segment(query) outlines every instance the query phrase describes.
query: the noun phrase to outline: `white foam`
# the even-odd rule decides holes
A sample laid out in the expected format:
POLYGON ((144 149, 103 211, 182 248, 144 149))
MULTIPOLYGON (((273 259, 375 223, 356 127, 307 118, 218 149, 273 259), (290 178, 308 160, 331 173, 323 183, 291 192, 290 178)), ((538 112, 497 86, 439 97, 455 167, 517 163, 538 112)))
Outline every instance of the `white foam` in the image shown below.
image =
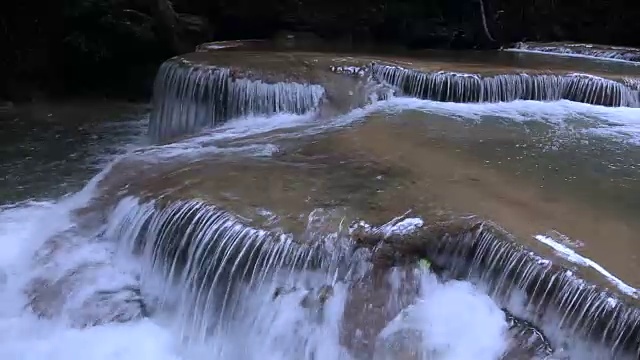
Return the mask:
POLYGON ((0 256, 0 270, 6 274, 6 282, 0 292, 0 358, 9 360, 16 359, 134 359, 145 358, 149 355, 157 359, 170 359, 161 352, 149 352, 151 342, 158 342, 162 339, 150 324, 120 325, 101 327, 85 330, 71 329, 56 322, 38 319, 30 311, 25 308, 26 300, 23 290, 25 285, 31 278, 34 271, 39 270, 32 267, 34 253, 51 235, 67 229, 72 225, 69 210, 78 204, 73 202, 79 198, 70 197, 60 202, 29 202, 12 207, 3 207, 0 211, 0 244, 3 250, 0 256))
POLYGON ((410 218, 406 216, 410 213, 408 212, 400 216, 396 217, 384 224, 376 227, 369 224, 362 220, 357 221, 351 224, 349 228, 350 234, 358 228, 362 228, 365 232, 380 232, 386 236, 397 235, 408 235, 423 227, 425 223, 423 219, 419 218, 410 218))
POLYGON ((634 144, 640 144, 640 108, 614 107, 599 106, 573 102, 566 100, 550 102, 528 101, 523 100, 503 103, 462 103, 440 102, 407 98, 394 98, 377 106, 382 110, 397 112, 410 109, 443 115, 462 120, 481 121, 487 117, 491 117, 506 121, 524 122, 535 121, 574 131, 582 131, 593 134, 616 137, 634 144), (577 122, 582 125, 589 124, 585 129, 572 129, 571 125, 577 122))
POLYGON ((181 359, 176 350, 176 344, 170 333, 148 320, 126 324, 113 324, 85 329, 71 329, 55 323, 24 316, 16 319, 0 321, 0 328, 0 358, 8 360, 63 360, 76 359, 99 360, 133 360, 146 359, 169 360, 181 359))
POLYGON ((330 66, 330 70, 339 74, 345 74, 362 77, 366 74, 367 67, 347 66, 330 66))
MULTIPOLYGON (((504 314, 500 309, 487 295, 480 292, 468 282, 452 281, 441 283, 432 275, 425 272, 421 279, 421 294, 419 300, 405 309, 381 332, 379 342, 384 342, 397 332, 409 330, 417 331, 422 339, 422 358, 442 360, 498 360, 507 348, 507 325, 504 314)), ((393 354, 379 359, 394 359, 393 354)))
POLYGON ((541 235, 536 235, 535 238, 542 243, 550 247, 560 256, 567 260, 584 267, 590 267, 602 274, 609 282, 615 286, 622 292, 632 297, 640 299, 640 290, 637 289, 627 284, 623 281, 612 274, 599 264, 592 260, 579 254, 572 249, 562 244, 547 236, 541 235))
POLYGON ((520 48, 508 48, 501 50, 506 52, 523 53, 562 57, 587 59, 600 61, 624 63, 629 65, 640 66, 640 62, 611 57, 598 56, 594 55, 583 54, 572 52, 549 51, 541 50, 530 49, 520 48))
MULTIPOLYGON (((131 282, 131 274, 123 272, 112 264, 113 254, 108 244, 99 244, 92 240, 99 228, 84 234, 78 230, 74 212, 86 206, 94 198, 100 182, 118 160, 112 161, 87 183, 81 191, 50 201, 28 201, 0 208, 0 305, 0 359, 17 359, 138 359, 142 358, 175 359, 169 346, 174 341, 169 332, 147 320, 118 325, 114 324, 83 329, 68 327, 67 316, 86 315, 75 311, 82 302, 97 291, 116 289, 131 282), (74 277, 67 288, 70 293, 50 291, 52 304, 61 300, 62 309, 52 306, 46 308, 54 313, 52 319, 39 319, 30 309, 26 292, 34 279, 56 280, 75 267, 82 267, 88 264, 92 266, 85 269, 84 276, 74 277)), ((140 128, 145 120, 121 124, 119 126, 140 128)), ((98 313, 107 309, 95 302, 90 310, 98 313)), ((104 160, 101 154, 93 154, 87 161, 104 160)), ((140 140, 136 131, 128 140, 140 140)))
POLYGON ((269 156, 278 150, 274 144, 268 142, 268 136, 262 136, 259 142, 246 145, 234 143, 231 147, 224 143, 232 140, 237 141, 260 134, 265 135, 272 131, 291 129, 309 124, 317 116, 313 114, 300 115, 284 114, 278 114, 271 116, 254 116, 230 121, 218 127, 205 130, 197 135, 180 141, 158 146, 152 146, 140 149, 130 156, 138 156, 148 161, 164 161, 169 159, 198 157, 208 153, 225 153, 238 152, 255 155, 269 156))
POLYGON ((393 226, 389 229, 389 233, 394 234, 398 234, 402 235, 405 234, 409 234, 424 226, 424 221, 419 218, 408 218, 404 219, 393 226))

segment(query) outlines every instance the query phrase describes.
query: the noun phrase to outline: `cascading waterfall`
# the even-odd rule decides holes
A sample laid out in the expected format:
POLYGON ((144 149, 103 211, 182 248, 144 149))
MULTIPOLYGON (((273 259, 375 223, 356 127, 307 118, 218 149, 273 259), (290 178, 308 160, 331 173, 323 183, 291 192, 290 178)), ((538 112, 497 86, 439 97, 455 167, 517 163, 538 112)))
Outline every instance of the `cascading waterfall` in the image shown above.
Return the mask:
POLYGON ((574 55, 579 55, 607 59, 620 60, 632 62, 640 62, 640 50, 638 49, 619 47, 610 47, 604 48, 597 46, 586 44, 569 44, 559 45, 543 44, 527 43, 519 42, 512 48, 515 50, 540 52, 553 54, 574 55))
POLYGON ((223 210, 199 201, 178 201, 162 206, 154 202, 140 203, 134 198, 124 198, 115 210, 106 237, 118 241, 125 252, 139 255, 148 262, 147 269, 172 283, 179 284, 183 292, 178 302, 188 304, 182 317, 190 323, 186 324, 192 332, 203 334, 212 323, 205 318, 217 316, 217 320, 233 315, 233 305, 240 290, 235 284, 242 282, 255 291, 260 291, 267 279, 290 276, 294 271, 322 269, 328 274, 333 274, 338 270, 335 266, 346 253, 337 251, 334 242, 329 244, 318 241, 309 244, 296 242, 292 236, 253 228, 241 222, 239 218, 223 210), (330 246, 333 251, 327 252, 326 246, 330 246))
MULTIPOLYGON (((595 358, 640 359, 640 309, 622 296, 592 284, 562 266, 537 256, 492 224, 468 219, 459 224, 424 224, 423 220, 398 218, 378 228, 362 225, 348 235, 339 229, 309 224, 301 236, 253 227, 250 221, 204 201, 167 199, 170 195, 153 201, 125 197, 112 209, 111 202, 96 201, 97 215, 83 207, 74 210, 73 222, 84 226, 57 226, 36 251, 30 266, 36 269, 19 289, 32 313, 53 323, 60 319, 78 333, 115 325, 114 331, 149 320, 160 323, 174 316, 178 321, 178 336, 189 352, 211 339, 217 345, 192 358, 235 359, 362 359, 389 360, 399 358, 453 360, 557 359, 565 348, 572 359, 595 358), (576 355, 574 340, 585 341, 587 356, 576 355), (105 225, 102 217, 104 209, 113 210, 105 225)), ((334 77, 320 85, 291 82, 266 82, 228 68, 196 64, 177 58, 163 63, 156 80, 150 134, 158 143, 239 117, 281 113, 306 114, 339 97, 360 96, 334 77)), ((439 72, 431 73, 378 64, 363 67, 331 66, 329 71, 367 81, 364 92, 374 101, 396 94, 433 100, 471 103, 522 100, 548 101, 565 99, 597 105, 639 107, 640 81, 621 78, 620 82, 587 75, 533 75, 519 74, 488 76, 439 72)), ((25 242, 42 230, 39 223, 49 221, 49 214, 31 223, 38 230, 25 234, 25 242)), ((23 222, 17 222, 6 234, 13 237, 23 222)), ((0 268, 0 288, 6 286, 5 271, 0 268)))
POLYGON ((400 95, 445 102, 475 103, 486 102, 508 102, 518 100, 553 101, 568 100, 595 105, 622 107, 640 107, 640 93, 636 90, 616 81, 585 74, 569 74, 565 75, 547 74, 506 74, 490 76, 449 72, 425 72, 394 66, 373 63, 371 71, 374 79, 392 86, 400 95))
MULTIPOLYGON (((254 340, 266 347, 278 345, 287 357, 297 355, 310 359, 321 351, 318 341, 324 337, 307 332, 332 332, 332 341, 336 342, 358 333, 345 332, 345 322, 356 321, 358 317, 370 318, 367 302, 361 303, 353 293, 367 276, 371 266, 364 254, 353 250, 350 238, 336 233, 316 234, 308 233, 312 241, 301 242, 288 235, 252 228, 228 212, 199 201, 178 201, 163 205, 153 202, 140 202, 134 198, 124 198, 115 209, 105 236, 120 243, 120 248, 123 252, 136 254, 146 262, 143 278, 147 281, 157 274, 165 281, 160 294, 160 307, 177 307, 184 334, 198 343, 211 336, 224 337, 235 331, 256 331, 263 334, 263 339, 254 340), (264 328, 283 315, 277 310, 280 305, 287 306, 285 311, 297 314, 295 307, 305 309, 298 325, 304 327, 294 331, 290 329, 277 336, 268 333, 281 330, 264 328), (281 343, 277 338, 294 336, 298 330, 309 337, 281 343), (351 308, 351 315, 340 315, 351 308), (353 310, 363 315, 354 317, 353 310)), ((391 271, 386 279, 391 282, 391 287, 384 291, 392 302, 382 307, 382 313, 392 317, 402 309, 396 299, 409 291, 412 300, 419 295, 408 280, 394 280, 396 272, 391 271)), ((495 315, 496 308, 487 314, 492 320, 496 338, 501 338, 500 330, 510 328, 514 338, 530 337, 531 328, 495 315)), ((423 291, 440 291, 436 287, 447 286, 434 283, 433 275, 423 269, 415 272, 426 286, 423 291)), ((331 358, 352 359, 354 349, 335 343, 331 358)), ((502 352, 505 345, 484 341, 474 345, 493 354, 502 352)), ((387 227, 389 232, 405 233, 411 226, 404 225, 387 227)), ((366 342, 373 344, 377 335, 374 331, 366 342)), ((371 296, 374 302, 380 301, 377 289, 371 296)), ((470 290, 464 287, 457 291, 465 293, 470 290)), ((480 357, 493 360, 494 355, 480 357)), ((523 339, 517 346, 526 346, 523 339)), ((464 296, 478 296, 470 293, 464 296)), ((431 344, 437 348, 443 345, 431 344)))
MULTIPOLYGON (((293 301, 309 311, 305 324, 312 327, 322 326, 314 318, 321 316, 323 306, 352 307, 349 283, 360 284, 370 269, 381 266, 380 255, 386 252, 385 246, 377 243, 373 255, 364 255, 351 245, 363 243, 354 234, 356 242, 344 243, 338 234, 326 234, 307 242, 296 240, 292 236, 250 227, 228 212, 200 201, 178 201, 166 204, 154 202, 141 202, 134 198, 124 198, 115 209, 105 237, 119 243, 122 251, 140 256, 146 262, 144 278, 159 274, 164 281, 160 306, 178 306, 184 332, 201 341, 214 334, 221 336, 240 321, 244 327, 265 326, 262 322, 274 315, 270 296, 279 303, 293 301), (306 276, 315 277, 316 281, 300 280, 306 276), (315 288, 303 288, 315 283, 315 288)), ((474 229, 459 234, 440 231, 417 232, 422 238, 417 242, 405 237, 422 227, 422 222, 406 221, 381 227, 378 240, 394 244, 393 256, 405 256, 405 263, 418 263, 416 259, 427 257, 433 261, 433 269, 445 268, 452 277, 472 279, 476 277, 489 287, 491 295, 503 303, 507 302, 506 296, 517 290, 523 291, 542 318, 548 319, 549 314, 569 314, 560 322, 574 334, 597 338, 611 346, 612 355, 635 351, 633 340, 639 325, 637 312, 607 293, 578 280, 571 275, 545 267, 548 263, 512 244, 487 235, 493 233, 474 229)), ((548 340, 535 326, 507 311, 504 325, 512 339, 504 358, 511 359, 525 353, 541 358, 552 353, 548 340)), ((392 288, 389 296, 395 298, 413 288, 412 280, 408 278, 392 288)), ((376 341, 393 341, 386 346, 401 346, 401 350, 390 348, 380 354, 404 350, 406 346, 422 348, 420 344, 408 345, 406 340, 380 338, 376 341)), ((424 268, 415 273, 428 285, 431 281, 424 268)), ((384 312, 391 316, 402 309, 386 304, 384 312)), ((353 321, 352 316, 345 319, 332 319, 334 327, 342 321, 353 321)), ((421 314, 403 314, 411 308, 399 312, 400 319, 421 314)), ((298 352, 307 354, 310 350, 303 346, 298 352)), ((533 317, 532 321, 539 324, 541 318, 533 317)), ((428 291, 432 285, 420 287, 428 291)))
MULTIPOLYGON (((277 113, 306 114, 318 110, 325 96, 325 87, 319 84, 291 82, 266 82, 251 76, 245 77, 230 68, 193 63, 181 58, 167 60, 160 68, 154 86, 153 109, 150 118, 149 132, 153 141, 163 142, 175 137, 193 133, 203 128, 218 125, 230 119, 256 115, 273 115, 277 113)), ((492 102, 506 102, 518 100, 555 101, 564 99, 588 104, 619 107, 640 107, 640 93, 634 79, 622 79, 621 82, 585 74, 505 74, 490 76, 450 72, 425 72, 394 66, 374 63, 367 67, 339 67, 330 69, 336 73, 344 73, 367 78, 394 90, 398 95, 438 101, 469 103, 492 102)), ((384 99, 389 95, 385 92, 379 99, 384 99)))
MULTIPOLYGON (((517 359, 523 357, 540 359, 561 355, 565 349, 576 358, 575 338, 584 342, 591 356, 623 359, 640 357, 640 310, 613 293, 588 283, 569 270, 538 257, 487 222, 466 222, 460 226, 425 225, 421 220, 393 222, 378 228, 364 227, 348 236, 337 229, 333 234, 308 231, 300 236, 256 228, 240 217, 201 200, 168 200, 144 201, 128 196, 119 202, 107 223, 107 231, 95 236, 118 246, 119 253, 138 258, 142 264, 142 277, 132 277, 114 291, 79 297, 70 309, 89 308, 74 321, 83 326, 135 319, 160 312, 176 315, 183 340, 192 345, 212 339, 226 339, 217 345, 216 358, 258 358, 260 349, 282 354, 284 358, 395 359, 399 354, 440 359, 517 359), (430 329, 438 311, 456 312, 466 305, 482 315, 468 323, 457 319, 450 332, 475 326, 490 335, 479 340, 473 328, 460 339, 455 336, 440 337, 430 329), (447 307, 446 292, 464 300, 458 306, 447 307), (158 280, 160 286, 148 295, 144 286, 158 280), (252 346, 240 344, 250 333, 252 346), (98 309, 104 302, 118 305, 98 309)), ((291 82, 266 83, 252 76, 241 76, 233 69, 192 63, 178 57, 163 63, 156 79, 149 133, 158 143, 239 117, 280 113, 303 114, 318 110, 326 95, 324 86, 291 82)), ((564 99, 596 105, 640 107, 638 85, 634 79, 610 80, 589 75, 511 74, 488 76, 442 72, 424 72, 376 63, 363 66, 330 66, 330 72, 365 80, 376 99, 385 99, 392 93, 437 101, 470 103, 524 100, 551 101, 564 99)), ((73 269, 64 269, 49 282, 64 287, 67 279, 96 277, 73 269)), ((29 294, 34 311, 49 293, 29 294)), ((455 317, 448 313, 437 326, 444 327, 455 317)), ((331 94, 334 90, 327 81, 323 83, 331 94)))
POLYGON ((437 256, 441 261, 452 261, 448 267, 455 277, 476 278, 489 287, 491 293, 497 298, 507 302, 515 292, 522 292, 526 299, 524 305, 527 313, 531 320, 543 328, 549 328, 544 324, 550 324, 558 330, 567 332, 570 338, 579 337, 603 345, 602 350, 597 348, 593 351, 607 351, 612 358, 627 356, 640 356, 640 312, 638 308, 630 305, 610 292, 588 283, 569 270, 542 259, 520 245, 497 236, 495 231, 482 228, 464 233, 447 235, 438 243, 437 256))
MULTIPOLYGON (((425 227, 409 236, 402 237, 390 236, 374 228, 359 226, 353 232, 354 240, 361 246, 375 248, 374 262, 393 264, 400 262, 415 262, 422 258, 428 258, 436 270, 448 278, 468 279, 486 287, 493 298, 504 306, 514 308, 514 313, 520 313, 549 334, 562 338, 574 340, 579 338, 584 340, 592 347, 589 351, 604 358, 637 359, 640 355, 640 309, 611 293, 578 277, 574 272, 540 257, 516 242, 507 234, 496 226, 486 222, 463 221, 449 224, 438 224, 425 227)), ((559 348, 564 344, 554 344, 559 348)))
POLYGON ((153 141, 160 142, 179 136, 195 132, 203 128, 217 125, 230 119, 255 115, 272 115, 278 113, 304 114, 317 110, 324 95, 324 89, 321 85, 290 82, 269 83, 258 80, 243 78, 230 69, 191 63, 183 59, 175 58, 163 63, 156 77, 154 89, 153 109, 150 118, 149 132, 153 141))

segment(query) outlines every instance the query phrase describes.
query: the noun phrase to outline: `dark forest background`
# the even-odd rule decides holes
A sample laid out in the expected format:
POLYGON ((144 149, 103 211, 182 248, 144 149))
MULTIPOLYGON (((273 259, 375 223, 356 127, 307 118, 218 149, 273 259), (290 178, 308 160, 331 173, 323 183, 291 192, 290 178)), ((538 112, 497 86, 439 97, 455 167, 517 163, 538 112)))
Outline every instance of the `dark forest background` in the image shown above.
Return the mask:
POLYGON ((1 0, 0 8, 0 100, 23 101, 32 99, 83 95, 138 99, 149 96, 151 82, 159 64, 168 57, 193 50, 196 44, 207 41, 246 38, 266 38, 283 31, 306 32, 326 40, 355 43, 391 43, 412 48, 441 48, 474 49, 495 48, 519 41, 575 41, 617 45, 640 46, 640 0, 335 0, 42 0, 37 2, 26 0, 1 0))

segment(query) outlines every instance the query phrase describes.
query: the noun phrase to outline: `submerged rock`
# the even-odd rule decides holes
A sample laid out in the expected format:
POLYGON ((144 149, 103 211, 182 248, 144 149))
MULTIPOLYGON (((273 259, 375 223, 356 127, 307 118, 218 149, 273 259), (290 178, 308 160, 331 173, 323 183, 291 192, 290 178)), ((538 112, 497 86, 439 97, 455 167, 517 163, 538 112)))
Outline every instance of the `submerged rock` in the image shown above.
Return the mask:
MULTIPOLYGON (((311 316, 318 322, 323 322, 324 307, 327 302, 334 294, 334 288, 330 285, 323 285, 316 289, 316 288, 305 290, 305 294, 301 299, 299 305, 303 308, 311 312, 311 316)), ((301 290, 294 286, 289 288, 281 287, 276 288, 273 295, 273 301, 281 297, 298 292, 301 290)))
POLYGON ((127 279, 125 274, 118 274, 116 270, 105 264, 84 264, 67 272, 59 278, 53 278, 39 277, 30 282, 26 290, 29 301, 28 306, 38 316, 51 319, 61 318, 74 327, 83 327, 100 325, 112 322, 126 322, 147 316, 147 308, 143 300, 139 286, 134 279, 127 279), (114 275, 123 277, 131 284, 123 284, 115 283, 110 287, 99 284, 99 278, 114 275))
POLYGON ((84 239, 75 235, 74 231, 67 231, 50 238, 36 254, 35 260, 42 268, 27 285, 25 290, 28 300, 28 307, 39 317, 54 319, 61 319, 74 327, 83 327, 99 325, 114 322, 125 322, 140 318, 148 315, 148 309, 143 299, 138 277, 134 274, 117 268, 112 259, 113 253, 109 243, 84 239))
POLYGON ((109 291, 98 291, 85 300, 80 308, 73 318, 73 322, 81 326, 89 326, 98 325, 111 322, 125 322, 140 318, 149 315, 139 288, 122 288, 109 291))
POLYGON ((324 285, 316 289, 312 290, 308 292, 306 296, 301 300, 301 306, 308 308, 314 308, 319 309, 323 307, 327 300, 333 296, 334 291, 332 286, 328 285, 324 285))
POLYGON ((518 359, 549 359, 553 353, 553 349, 550 343, 542 331, 526 320, 520 319, 505 311, 506 319, 509 325, 508 335, 510 339, 507 350, 502 358, 503 360, 518 359))

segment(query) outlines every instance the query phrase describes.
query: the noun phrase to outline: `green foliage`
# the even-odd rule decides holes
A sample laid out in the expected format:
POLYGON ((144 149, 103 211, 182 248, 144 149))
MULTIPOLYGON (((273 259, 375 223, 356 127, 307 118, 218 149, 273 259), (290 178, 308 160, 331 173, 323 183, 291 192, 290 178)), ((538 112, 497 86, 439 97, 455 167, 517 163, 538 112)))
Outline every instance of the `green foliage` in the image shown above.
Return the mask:
POLYGON ((420 259, 419 262, 420 267, 426 270, 431 268, 431 262, 429 260, 425 259, 420 259))

